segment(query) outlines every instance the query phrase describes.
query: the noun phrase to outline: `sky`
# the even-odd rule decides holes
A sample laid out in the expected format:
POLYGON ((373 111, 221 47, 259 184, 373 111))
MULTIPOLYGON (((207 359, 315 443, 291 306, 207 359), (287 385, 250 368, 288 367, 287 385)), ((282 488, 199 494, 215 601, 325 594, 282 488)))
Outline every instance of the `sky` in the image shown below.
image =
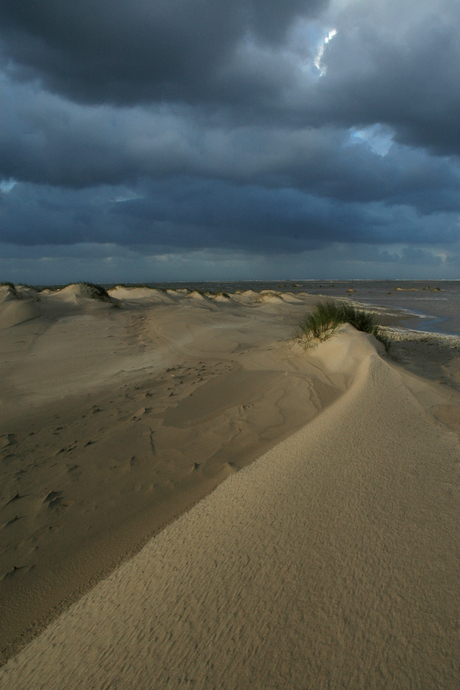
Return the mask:
POLYGON ((2 0, 0 7, 0 279, 39 285, 87 280, 101 283, 212 280, 351 279, 460 279, 460 3, 447 0, 268 0, 2 0))

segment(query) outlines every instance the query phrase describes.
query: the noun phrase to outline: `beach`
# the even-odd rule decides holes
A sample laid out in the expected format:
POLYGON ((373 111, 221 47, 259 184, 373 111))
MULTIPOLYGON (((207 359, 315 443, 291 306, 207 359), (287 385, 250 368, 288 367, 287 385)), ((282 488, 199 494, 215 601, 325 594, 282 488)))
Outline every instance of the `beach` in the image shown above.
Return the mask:
MULTIPOLYGON (((345 325, 330 340, 308 349, 294 337, 297 322, 319 297, 303 292, 264 290, 214 294, 188 290, 114 287, 104 296, 81 284, 57 290, 0 287, 1 532, 0 577, 2 662, 0 683, 9 688, 371 688, 458 687, 460 676, 459 580, 460 533, 460 339, 393 330, 389 353, 372 337, 345 325)), ((400 321, 387 317, 386 324, 397 329, 400 321)))

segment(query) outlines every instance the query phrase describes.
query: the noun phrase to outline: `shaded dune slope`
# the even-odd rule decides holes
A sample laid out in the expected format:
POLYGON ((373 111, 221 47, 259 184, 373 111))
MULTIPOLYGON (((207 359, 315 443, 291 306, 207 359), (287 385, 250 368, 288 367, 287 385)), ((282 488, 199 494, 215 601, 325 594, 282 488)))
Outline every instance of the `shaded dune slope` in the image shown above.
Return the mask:
POLYGON ((184 291, 164 292, 146 289, 116 289, 109 294, 114 303, 98 299, 87 286, 72 285, 60 290, 0 289, 6 299, 0 307, 0 323, 6 308, 32 305, 40 309, 36 318, 5 323, 0 335, 0 625, 0 651, 3 660, 122 561, 140 549, 144 542, 230 476, 307 422, 340 394, 340 388, 319 368, 309 363, 302 350, 286 339, 312 298, 302 294, 293 305, 266 305, 256 293, 244 296, 244 305, 227 296, 223 302, 184 291))

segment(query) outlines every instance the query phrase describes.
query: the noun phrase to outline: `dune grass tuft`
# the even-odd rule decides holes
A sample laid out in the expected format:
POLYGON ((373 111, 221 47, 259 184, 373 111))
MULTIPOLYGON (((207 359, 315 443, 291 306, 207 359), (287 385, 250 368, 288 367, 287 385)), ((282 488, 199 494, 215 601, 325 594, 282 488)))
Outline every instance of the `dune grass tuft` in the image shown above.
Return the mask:
POLYGON ((20 296, 16 288, 15 284, 9 281, 4 281, 0 283, 0 286, 5 287, 7 287, 9 293, 15 297, 19 299, 20 296))
POLYGON ((316 303, 312 312, 307 314, 299 323, 296 332, 296 336, 309 346, 313 345, 314 340, 323 341, 331 337, 343 323, 348 323, 358 330, 372 335, 378 340, 384 344, 386 350, 389 346, 389 341, 382 333, 374 315, 364 311, 344 302, 335 302, 331 300, 316 303))
POLYGON ((81 285, 85 287, 88 297, 102 301, 109 302, 113 302, 113 300, 108 293, 105 288, 100 285, 87 282, 82 282, 81 285))
POLYGON ((96 299, 102 302, 110 302, 114 307, 119 306, 118 301, 113 299, 102 285, 98 285, 95 283, 85 283, 78 283, 85 288, 86 295, 92 299, 96 299))

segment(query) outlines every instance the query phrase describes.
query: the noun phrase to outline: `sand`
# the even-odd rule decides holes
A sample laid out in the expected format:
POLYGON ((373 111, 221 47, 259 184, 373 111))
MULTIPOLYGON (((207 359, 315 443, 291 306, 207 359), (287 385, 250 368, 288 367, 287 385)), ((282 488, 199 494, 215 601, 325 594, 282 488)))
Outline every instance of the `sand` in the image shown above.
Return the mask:
POLYGON ((129 292, 126 288, 112 290, 113 303, 89 299, 77 286, 65 294, 47 294, 34 304, 41 312, 2 330, 2 544, 2 630, 5 664, 0 671, 0 685, 10 688, 457 688, 460 680, 459 618, 460 488, 458 345, 396 342, 390 358, 374 339, 345 326, 337 336, 310 351, 289 338, 297 320, 316 297, 244 294, 219 299, 184 293, 129 292), (26 642, 51 619, 51 623, 24 648, 26 642))

